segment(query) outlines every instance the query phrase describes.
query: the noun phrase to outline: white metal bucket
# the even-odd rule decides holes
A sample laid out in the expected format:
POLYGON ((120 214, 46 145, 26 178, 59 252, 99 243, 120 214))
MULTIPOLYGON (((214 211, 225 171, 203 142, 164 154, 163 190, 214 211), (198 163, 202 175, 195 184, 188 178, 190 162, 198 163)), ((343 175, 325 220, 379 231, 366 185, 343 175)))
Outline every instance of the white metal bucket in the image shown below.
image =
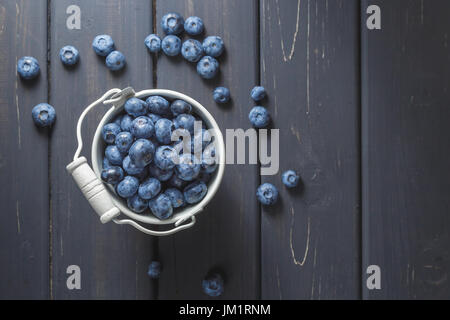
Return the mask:
POLYGON ((225 146, 222 134, 218 125, 210 113, 197 101, 179 92, 161 89, 153 89, 145 90, 135 93, 131 87, 123 90, 117 89, 110 90, 101 98, 89 106, 80 117, 77 128, 77 136, 79 145, 73 162, 66 167, 93 208, 99 214, 102 224, 112 220, 118 224, 129 224, 147 234, 159 236, 169 235, 190 227, 195 224, 195 215, 202 211, 215 195, 223 178, 225 167, 225 146), (116 195, 113 187, 103 182, 100 177, 102 169, 102 161, 105 144, 101 136, 101 132, 104 125, 110 122, 119 114, 123 112, 124 102, 131 97, 143 98, 151 95, 158 95, 171 99, 181 99, 192 105, 194 113, 202 118, 208 129, 213 129, 215 133, 215 142, 217 158, 219 162, 218 168, 208 184, 208 191, 206 195, 199 203, 185 208, 166 220, 161 220, 150 214, 136 214, 128 208, 125 201, 116 195), (106 113, 100 122, 94 136, 92 146, 92 164, 93 170, 89 167, 85 157, 79 157, 82 148, 81 125, 84 117, 93 107, 101 102, 114 105, 106 113), (156 231, 145 228, 137 222, 153 225, 165 225, 174 224, 174 228, 164 231, 156 231), (122 213, 132 219, 116 219, 122 213))

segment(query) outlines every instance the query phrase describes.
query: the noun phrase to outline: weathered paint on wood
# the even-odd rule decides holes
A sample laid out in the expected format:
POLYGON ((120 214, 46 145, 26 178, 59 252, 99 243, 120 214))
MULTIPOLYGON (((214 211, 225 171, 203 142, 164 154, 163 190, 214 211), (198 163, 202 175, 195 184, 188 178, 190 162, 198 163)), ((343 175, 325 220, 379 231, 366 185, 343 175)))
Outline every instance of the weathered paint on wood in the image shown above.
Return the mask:
MULTIPOLYGON (((76 147, 75 129, 78 118, 85 107, 98 98, 111 88, 132 86, 137 90, 152 88, 152 61, 144 45, 144 39, 152 31, 152 13, 151 0, 94 1, 85 0, 77 2, 81 10, 81 30, 67 30, 66 25, 66 9, 73 1, 51 1, 51 102, 58 109, 58 120, 52 135, 51 149, 52 243, 52 296, 56 299, 117 299, 149 299, 155 296, 154 284, 147 275, 147 268, 155 253, 153 249, 155 238, 147 236, 128 226, 120 226, 111 222, 103 226, 65 170, 65 166, 71 161, 76 147), (127 67, 122 72, 112 73, 105 67, 104 58, 96 56, 91 46, 93 38, 99 34, 108 34, 112 36, 119 51, 123 52, 127 60, 127 67), (65 68, 60 61, 58 54, 61 47, 70 43, 79 49, 81 56, 80 64, 75 68, 65 68), (72 264, 81 266, 82 275, 81 290, 68 290, 66 286, 66 268, 72 264)), ((93 133, 107 107, 99 106, 87 116, 83 131, 85 146, 82 154, 90 158, 90 150, 93 133)))
POLYGON ((9 1, 0 1, 0 135, 0 201, 1 205, 0 242, 0 254, 2 261, 0 265, 0 299, 46 299, 49 293, 49 278, 48 267, 49 263, 48 172, 48 130, 39 130, 34 126, 31 116, 31 111, 34 105, 47 101, 47 58, 46 54, 47 32, 47 9, 45 0, 29 1, 9 1), (22 81, 16 73, 17 60, 26 55, 34 56, 40 62, 41 72, 39 78, 31 81, 22 81))
POLYGON ((450 156, 447 145, 450 140, 449 76, 450 72, 450 52, 448 41, 450 26, 448 15, 450 3, 446 1, 399 0, 395 1, 363 1, 362 16, 369 4, 379 5, 382 13, 382 29, 374 31, 363 29, 362 56, 363 84, 362 88, 363 164, 363 217, 364 251, 363 272, 370 265, 379 265, 381 269, 381 290, 365 290, 364 299, 446 299, 450 298, 450 218, 449 214, 450 174, 448 167, 450 156))
POLYGON ((268 99, 262 103, 272 114, 273 128, 280 128, 280 173, 275 176, 263 176, 261 181, 274 183, 280 191, 280 201, 274 208, 262 208, 261 238, 262 242, 262 299, 357 299, 360 295, 360 241, 359 237, 360 207, 359 156, 359 1, 262 1, 261 3, 261 81, 268 91, 268 99), (288 191, 281 183, 281 173, 289 169, 297 170, 301 177, 300 187, 288 191))
MULTIPOLYGON (((208 271, 214 268, 220 268, 226 277, 226 288, 222 299, 253 299, 259 297, 260 275, 259 269, 260 231, 259 207, 254 196, 254 192, 259 181, 257 165, 231 165, 226 167, 225 177, 215 198, 198 217, 197 224, 193 228, 170 237, 160 238, 159 252, 164 269, 159 285, 159 299, 203 299, 208 297, 202 293, 201 282, 208 271)), ((250 126, 247 116, 251 103, 249 91, 258 81, 258 52, 257 47, 258 31, 257 10, 258 6, 256 1, 219 0, 187 1, 164 0, 156 2, 158 34, 163 35, 159 23, 162 16, 169 12, 180 12, 185 18, 195 14, 203 19, 206 29, 206 34, 197 38, 201 41, 205 35, 218 35, 222 37, 227 51, 219 58, 221 73, 216 79, 205 81, 196 72, 196 64, 190 63, 180 57, 172 58, 162 55, 157 64, 157 87, 177 90, 190 96, 205 106, 215 118, 225 136, 225 129, 242 128, 246 129, 250 126), (231 92, 233 101, 228 105, 220 106, 213 101, 212 90, 219 85, 229 87, 231 92)))

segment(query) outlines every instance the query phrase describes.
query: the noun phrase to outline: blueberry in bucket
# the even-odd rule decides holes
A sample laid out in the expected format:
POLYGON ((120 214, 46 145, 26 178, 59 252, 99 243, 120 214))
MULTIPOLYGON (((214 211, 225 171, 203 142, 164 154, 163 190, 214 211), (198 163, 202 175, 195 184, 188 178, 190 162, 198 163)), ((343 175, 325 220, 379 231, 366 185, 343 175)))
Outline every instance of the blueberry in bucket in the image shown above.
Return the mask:
POLYGON ((129 198, 133 196, 137 193, 139 185, 139 180, 135 177, 131 176, 127 176, 117 185, 116 190, 119 196, 123 198, 129 198))
POLYGON ((160 194, 160 195, 156 197, 156 198, 149 201, 149 207, 152 212, 157 218, 161 220, 165 220, 171 217, 173 213, 173 209, 170 198, 164 194, 160 194))
POLYGON ((155 148, 152 142, 146 139, 137 139, 129 149, 129 156, 131 161, 138 167, 142 168, 146 166, 151 163, 154 157, 155 153, 155 148))

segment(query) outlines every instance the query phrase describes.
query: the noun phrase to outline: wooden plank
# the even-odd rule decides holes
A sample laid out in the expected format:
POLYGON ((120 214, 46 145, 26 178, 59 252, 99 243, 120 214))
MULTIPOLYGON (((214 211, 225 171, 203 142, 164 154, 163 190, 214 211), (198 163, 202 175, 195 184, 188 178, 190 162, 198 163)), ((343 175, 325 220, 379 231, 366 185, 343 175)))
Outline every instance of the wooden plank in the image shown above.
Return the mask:
POLYGON ((450 281, 448 274, 450 267, 450 221, 449 214, 450 172, 448 168, 450 157, 447 146, 450 139, 450 129, 447 122, 450 117, 449 99, 450 50, 448 44, 450 25, 447 15, 450 9, 450 3, 446 1, 399 0, 395 1, 362 1, 363 14, 369 4, 379 5, 382 13, 382 29, 375 31, 363 30, 362 58, 363 64, 363 195, 364 269, 369 265, 378 265, 381 269, 381 290, 365 290, 364 297, 371 299, 448 299, 450 295, 450 281))
MULTIPOLYGON (((78 118, 85 107, 111 88, 132 86, 137 90, 152 88, 152 60, 144 45, 144 39, 152 31, 152 2, 147 0, 119 1, 106 0, 96 1, 84 0, 76 2, 81 10, 81 30, 67 30, 66 25, 66 8, 74 2, 72 0, 51 1, 51 101, 59 111, 57 124, 53 131, 51 149, 51 182, 53 239, 52 244, 52 280, 53 298, 58 299, 150 299, 155 296, 155 286, 146 274, 147 268, 155 253, 153 249, 155 239, 140 232, 129 226, 118 226, 111 222, 103 226, 70 177, 65 171, 65 167, 72 159, 76 146, 75 129, 78 118), (91 47, 92 40, 96 35, 105 33, 111 35, 115 41, 117 49, 125 54, 127 61, 126 69, 116 74, 111 73, 104 64, 104 59, 96 56, 91 47), (70 43, 79 49, 81 56, 80 64, 75 69, 65 69, 59 60, 58 53, 60 48, 70 43), (70 265, 78 265, 81 269, 81 290, 68 290, 66 286, 66 268, 70 265)), ((106 108, 100 106, 89 114, 83 130, 85 146, 83 155, 90 157, 90 149, 93 133, 106 108)))
POLYGON ((261 181, 274 183, 280 190, 280 203, 273 208, 262 208, 262 299, 357 299, 360 295, 360 254, 359 225, 360 221, 359 124, 359 1, 294 1, 262 0, 261 8, 261 81, 268 91, 269 99, 265 103, 273 117, 273 128, 280 128, 280 173, 275 176, 263 176, 261 181), (288 169, 297 169, 301 177, 301 186, 294 190, 288 190, 281 184, 281 173, 288 169))
MULTIPOLYGON (((214 199, 198 217, 197 224, 192 229, 181 232, 173 236, 160 239, 159 252, 164 269, 159 285, 159 297, 163 299, 204 299, 208 297, 202 293, 201 282, 206 273, 213 268, 222 269, 226 277, 225 293, 220 297, 224 299, 253 299, 259 297, 260 273, 259 246, 259 207, 253 194, 259 181, 257 165, 235 166, 228 165, 220 190, 214 199)), ((181 57, 172 58, 162 55, 158 62, 157 71, 157 87, 177 90, 192 97, 204 105, 216 119, 224 135, 227 128, 249 128, 248 111, 251 104, 249 93, 251 88, 258 82, 257 17, 257 2, 232 0, 227 1, 213 0, 179 1, 171 0, 156 0, 158 34, 163 35, 159 22, 162 16, 169 12, 177 12, 186 17, 193 15, 201 17, 205 23, 206 35, 220 35, 223 39, 227 50, 219 60, 221 67, 220 77, 204 82, 196 72, 195 64, 190 64, 181 57), (217 106, 213 100, 212 90, 219 85, 229 87, 231 91, 233 102, 227 106, 217 106)))
POLYGON ((34 126, 31 116, 31 111, 34 105, 47 101, 47 9, 45 0, 35 1, 0 1, 0 132, 2 136, 0 140, 0 197, 2 221, 0 225, 0 254, 2 261, 0 268, 0 299, 44 299, 48 297, 49 289, 49 281, 48 270, 49 262, 48 173, 48 135, 46 130, 39 130, 34 126), (26 82, 21 80, 16 72, 17 60, 26 55, 33 56, 40 62, 41 72, 39 78, 26 82))

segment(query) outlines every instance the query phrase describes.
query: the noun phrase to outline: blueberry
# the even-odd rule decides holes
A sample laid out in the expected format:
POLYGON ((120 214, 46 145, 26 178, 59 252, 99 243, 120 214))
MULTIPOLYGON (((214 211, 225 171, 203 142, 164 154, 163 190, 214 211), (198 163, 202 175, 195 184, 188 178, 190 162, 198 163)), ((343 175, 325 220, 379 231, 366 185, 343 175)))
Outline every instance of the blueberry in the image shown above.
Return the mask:
POLYGON ((179 54, 181 50, 181 39, 178 37, 174 35, 169 35, 165 37, 164 37, 162 41, 162 49, 165 54, 169 56, 175 56, 179 54))
MULTIPOLYGON (((146 102, 140 99, 134 97, 129 99, 125 102, 125 103, 124 107, 126 112, 130 115, 134 117, 142 116, 146 114, 148 111, 148 106, 146 102)), ((123 131, 124 130, 126 129, 122 127, 123 131)), ((123 119, 122 121, 122 126, 123 124, 123 119)))
POLYGON ((165 220, 171 217, 173 212, 173 209, 171 204, 171 200, 164 194, 160 194, 160 195, 156 197, 156 198, 149 201, 149 207, 152 212, 157 218, 161 220, 165 220))
POLYGON ((151 35, 147 36, 144 42, 149 51, 153 53, 158 53, 161 49, 161 41, 160 37, 155 34, 149 34, 151 35))
POLYGON ((148 106, 148 111, 151 113, 161 116, 166 116, 170 114, 170 109, 169 102, 164 98, 160 96, 151 96, 147 98, 146 102, 148 106))
POLYGON ((179 163, 176 165, 175 170, 179 178, 185 181, 191 181, 195 179, 198 175, 200 171, 201 167, 199 160, 192 155, 190 154, 182 154, 179 159, 179 163))
POLYGON ((182 207, 185 205, 185 202, 183 194, 181 191, 175 188, 168 188, 170 189, 166 189, 166 190, 164 193, 170 200, 173 208, 177 208, 182 207))
POLYGON ((216 153, 215 146, 211 145, 207 147, 203 153, 202 158, 202 169, 207 173, 212 173, 217 169, 218 165, 216 157, 216 153))
POLYGON ((208 37, 204 39, 202 46, 204 51, 206 55, 214 57, 218 57, 223 53, 224 49, 224 44, 222 39, 218 36, 208 36, 208 37))
POLYGON ((148 271, 148 275, 153 279, 157 279, 160 277, 162 266, 161 268, 161 263, 157 261, 152 261, 149 266, 148 271))
POLYGON ((119 132, 116 136, 115 140, 115 144, 121 153, 127 153, 133 142, 133 137, 131 133, 125 131, 123 132, 119 132))
POLYGON ((69 46, 64 46, 60 51, 59 53, 60 59, 63 64, 68 66, 72 66, 76 64, 79 60, 79 53, 77 49, 75 47, 68 45, 69 46))
POLYGON ((255 101, 259 101, 265 98, 266 94, 265 88, 261 86, 257 86, 253 88, 251 92, 251 98, 255 101))
POLYGON ((123 161, 122 164, 123 169, 124 169, 127 174, 135 176, 139 176, 145 173, 145 168, 137 167, 131 160, 129 156, 126 156, 123 161))
POLYGON ((162 182, 167 181, 172 177, 173 173, 173 169, 165 170, 163 170, 158 167, 154 164, 150 164, 149 167, 150 175, 155 178, 162 182))
POLYGON ((187 182, 182 180, 174 174, 169 180, 168 184, 174 188, 183 189, 187 182))
POLYGON ((50 105, 46 103, 41 103, 37 105, 32 109, 32 118, 36 126, 41 127, 49 127, 53 125, 55 121, 56 117, 56 113, 54 108, 50 105))
POLYGON ((188 130, 190 134, 194 134, 194 125, 196 120, 192 115, 188 114, 179 114, 173 121, 174 125, 176 129, 184 129, 188 130))
POLYGON ((109 144, 113 144, 115 141, 117 135, 121 132, 121 127, 114 123, 109 123, 105 125, 104 125, 102 129, 102 137, 105 142, 109 144))
POLYGON ((118 124, 116 125, 121 126, 121 122, 123 118, 123 115, 120 115, 116 117, 113 121, 113 123, 118 124))
POLYGON ((104 157, 102 163, 102 168, 105 169, 106 169, 112 166, 109 161, 106 157, 104 157))
POLYGON ((148 166, 145 167, 140 169, 143 169, 137 174, 132 175, 137 178, 138 178, 139 182, 141 183, 147 179, 149 175, 148 171, 148 166))
POLYGON ((197 40, 192 39, 188 39, 183 43, 182 47, 181 52, 184 58, 190 62, 198 62, 203 55, 203 51, 202 44, 197 40))
POLYGON ((138 190, 138 194, 141 198, 149 200, 153 198, 157 195, 158 195, 161 190, 161 184, 159 180, 151 177, 142 182, 138 190))
POLYGON ((213 98, 215 102, 220 103, 225 103, 229 102, 230 98, 230 91, 228 88, 222 87, 217 87, 213 92, 213 98))
POLYGON ((139 180, 135 177, 131 176, 127 176, 117 185, 116 190, 118 195, 123 198, 129 198, 136 194, 138 190, 139 184, 139 180))
POLYGON ((125 57, 120 51, 113 51, 107 56, 106 61, 106 66, 112 71, 117 71, 123 68, 126 64, 125 57))
POLYGON ((105 155, 109 162, 113 165, 119 166, 122 164, 123 160, 123 156, 122 154, 117 147, 118 146, 112 145, 110 145, 106 147, 105 151, 105 155))
POLYGON ((177 154, 174 148, 173 148, 169 146, 161 146, 157 148, 155 155, 155 163, 160 169, 165 170, 169 170, 175 167, 175 163, 177 158, 177 154))
POLYGON ((272 205, 276 203, 278 199, 278 191, 276 187, 272 184, 268 183, 265 183, 258 187, 256 194, 258 200, 264 205, 272 205))
POLYGON ((164 15, 161 20, 161 26, 164 32, 169 35, 174 35, 179 34, 183 31, 184 27, 184 19, 180 14, 176 13, 169 13, 165 15, 164 15))
POLYGON ((18 60, 17 67, 17 71, 22 78, 28 80, 37 77, 40 71, 40 67, 38 62, 36 58, 29 56, 24 56, 18 60))
POLYGON ((196 147, 199 151, 201 150, 202 151, 208 146, 212 139, 212 137, 209 131, 205 129, 202 128, 202 129, 194 133, 193 142, 191 146, 191 151, 192 153, 196 153, 196 147))
POLYGON ((163 144, 167 144, 171 143, 171 140, 172 132, 175 128, 174 129, 174 124, 170 120, 163 118, 159 120, 158 120, 155 125, 155 134, 157 139, 159 143, 163 144))
POLYGON ((134 119, 133 117, 128 114, 124 114, 121 120, 120 126, 122 130, 123 131, 130 132, 131 130, 132 123, 134 119))
POLYGON ((103 169, 101 173, 101 177, 103 181, 109 184, 113 184, 114 185, 120 182, 124 177, 124 173, 122 168, 118 166, 110 166, 109 168, 103 169))
POLYGON ((190 204, 194 204, 200 202, 205 196, 207 192, 207 187, 205 183, 201 181, 195 181, 184 188, 183 192, 186 202, 190 204))
POLYGON ((184 24, 184 28, 186 32, 190 35, 197 35, 201 34, 204 30, 204 24, 201 18, 200 18, 196 16, 191 16, 186 19, 184 24))
POLYGON ((149 113, 148 116, 152 121, 155 125, 156 123, 160 118, 161 120, 161 116, 158 115, 153 113, 149 113))
POLYGON ((148 200, 143 199, 137 195, 135 195, 127 199, 127 204, 128 208, 136 213, 141 213, 145 211, 148 207, 148 200))
POLYGON ((255 128, 263 128, 268 126, 270 122, 270 115, 266 108, 260 106, 256 106, 251 109, 251 110, 248 117, 250 121, 255 128))
POLYGON ((144 116, 140 116, 133 120, 130 132, 137 139, 143 138, 147 139, 151 138, 154 134, 155 130, 153 122, 149 117, 144 116))
POLYGON ((174 101, 173 101, 170 107, 172 114, 175 117, 181 114, 190 114, 192 111, 192 106, 188 103, 183 100, 176 100, 174 101))
POLYGON ((219 65, 218 61, 214 58, 209 56, 205 56, 198 62, 197 67, 197 73, 202 77, 205 79, 210 79, 214 78, 217 74, 219 69, 219 65))
POLYGON ((288 170, 282 174, 282 181, 285 186, 289 188, 293 188, 297 186, 299 182, 299 176, 296 172, 292 170, 288 170))
POLYGON ((214 274, 208 275, 202 282, 202 287, 205 294, 212 297, 217 297, 223 294, 224 290, 224 281, 221 275, 216 273, 214 274))
POLYGON ((114 50, 114 42, 112 38, 108 35, 99 35, 95 37, 93 41, 92 46, 97 55, 103 56, 105 57, 109 54, 114 50))
POLYGON ((152 142, 146 139, 137 139, 129 149, 129 155, 130 159, 135 166, 143 168, 144 167, 151 163, 154 157, 155 153, 155 148, 152 142))

